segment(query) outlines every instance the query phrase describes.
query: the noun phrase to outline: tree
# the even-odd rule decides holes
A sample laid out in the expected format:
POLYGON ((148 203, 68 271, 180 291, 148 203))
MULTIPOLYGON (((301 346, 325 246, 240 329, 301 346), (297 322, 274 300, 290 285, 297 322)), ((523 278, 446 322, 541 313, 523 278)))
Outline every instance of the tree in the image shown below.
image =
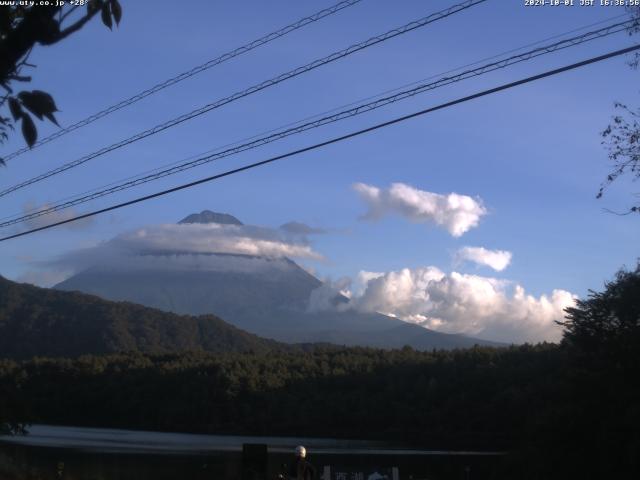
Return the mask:
POLYGON ((555 415, 542 417, 543 427, 540 431, 553 432, 553 436, 541 437, 540 456, 549 458, 554 452, 562 457, 550 464, 557 470, 557 464, 564 464, 568 478, 637 478, 640 473, 640 414, 640 302, 640 262, 634 270, 620 270, 612 281, 606 283, 603 292, 590 292, 587 299, 578 301, 575 307, 566 309, 566 321, 561 323, 565 328, 562 346, 566 359, 560 382, 554 391, 560 400, 555 407, 555 415))
MULTIPOLYGON (((615 107, 618 113, 613 117, 612 121, 602 133, 603 141, 609 152, 608 156, 613 164, 612 169, 600 187, 597 198, 602 198, 604 190, 620 177, 629 173, 634 181, 640 178, 640 109, 635 110, 622 103, 616 102, 615 107)), ((628 31, 631 36, 640 32, 640 7, 634 7, 628 9, 635 21, 628 31)), ((631 68, 637 69, 640 64, 640 54, 636 53, 629 63, 631 68)), ((636 205, 632 205, 626 213, 640 213, 640 202, 636 205)))
MULTIPOLYGON (((29 82, 31 77, 23 74, 23 69, 35 66, 28 62, 29 55, 36 45, 50 46, 56 44, 79 30, 95 16, 99 13, 104 24, 111 30, 114 21, 118 26, 122 15, 122 8, 117 0, 82 0, 73 5, 68 2, 64 5, 54 5, 61 2, 46 2, 52 5, 39 5, 25 6, 16 1, 16 5, 0 7, 0 87, 6 91, 0 99, 0 109, 7 106, 10 116, 4 115, 0 112, 0 144, 7 140, 9 134, 20 121, 22 134, 30 148, 37 142, 37 130, 32 115, 41 120, 47 119, 57 125, 54 113, 58 110, 53 97, 44 91, 36 90, 15 92, 15 83, 29 82), (80 5, 86 6, 84 13, 80 5)), ((0 163, 4 163, 0 157, 0 163)))
POLYGON ((614 280, 605 284, 605 290, 601 292, 591 291, 588 298, 584 300, 578 300, 575 307, 566 308, 566 321, 560 323, 565 329, 563 336, 563 342, 591 354, 600 351, 605 351, 609 354, 629 353, 640 350, 640 262, 633 271, 628 271, 623 269, 618 272, 614 280))

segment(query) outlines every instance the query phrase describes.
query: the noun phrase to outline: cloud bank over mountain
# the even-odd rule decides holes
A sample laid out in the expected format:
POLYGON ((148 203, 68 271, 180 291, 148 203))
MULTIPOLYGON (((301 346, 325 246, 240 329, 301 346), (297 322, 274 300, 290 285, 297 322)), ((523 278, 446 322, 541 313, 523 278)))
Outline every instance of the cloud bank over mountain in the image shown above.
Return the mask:
MULTIPOLYGON (((382 313, 446 333, 459 333, 509 343, 548 341, 558 341, 561 336, 561 328, 554 321, 563 319, 565 308, 574 304, 576 296, 568 291, 557 289, 548 294, 537 297, 527 294, 522 286, 505 280, 455 272, 446 273, 435 267, 429 266, 424 268, 406 269, 384 273, 374 272, 361 272, 358 279, 360 283, 351 296, 348 307, 361 311, 382 313)), ((343 309, 347 307, 343 304, 333 308, 343 309)))
MULTIPOLYGON (((361 271, 354 280, 345 276, 336 281, 326 281, 312 291, 308 298, 307 312, 313 314, 324 311, 380 313, 445 333, 459 333, 490 340, 515 343, 560 340, 562 330, 554 321, 563 319, 565 308, 574 304, 576 296, 565 290, 557 289, 537 297, 527 293, 522 285, 508 280, 454 271, 447 273, 434 266, 382 272, 361 271)), ((64 272, 69 275, 97 266, 113 269, 128 269, 170 271, 224 271, 273 275, 290 270, 292 263, 287 259, 321 261, 325 258, 311 246, 310 236, 326 232, 298 222, 290 222, 278 228, 244 225, 234 217, 206 211, 189 216, 182 223, 153 225, 122 233, 107 241, 93 247, 70 252, 46 264, 49 278, 57 278, 55 272, 64 272)), ((455 194, 441 195, 419 190, 403 184, 393 184, 387 191, 363 184, 357 184, 356 188, 369 203, 369 218, 376 218, 389 213, 399 213, 412 221, 431 222, 444 228, 452 235, 457 237, 477 225, 486 210, 480 201, 467 196, 455 194)), ((465 246, 454 253, 454 261, 459 268, 469 261, 499 271, 505 270, 511 262, 512 252, 465 246)))
POLYGON ((454 237, 459 237, 479 224, 481 217, 488 213, 480 199, 455 193, 444 195, 421 190, 403 183, 393 183, 388 189, 384 189, 362 183, 355 183, 353 188, 367 204, 368 210, 363 219, 376 220, 391 214, 397 214, 415 223, 431 223, 446 230, 454 237))
MULTIPOLYGON (((323 260, 322 256, 311 247, 304 236, 288 234, 277 229, 256 226, 212 223, 182 223, 153 225, 120 234, 108 241, 89 248, 72 251, 52 261, 48 262, 46 266, 61 271, 76 272, 96 266, 115 268, 123 267, 132 268, 182 270, 238 270, 245 271, 263 268, 265 260, 286 258, 316 260, 323 260), (262 258, 256 259, 222 258, 211 254, 247 255, 262 258)), ((275 262, 268 262, 272 267, 275 262)))
POLYGON ((187 253, 216 253, 239 254, 272 257, 282 257, 303 258, 319 260, 323 257, 316 252, 305 242, 288 237, 273 229, 263 227, 244 225, 223 225, 215 223, 207 224, 167 224, 147 227, 119 235, 111 241, 116 247, 133 252, 146 253, 176 252, 187 253))

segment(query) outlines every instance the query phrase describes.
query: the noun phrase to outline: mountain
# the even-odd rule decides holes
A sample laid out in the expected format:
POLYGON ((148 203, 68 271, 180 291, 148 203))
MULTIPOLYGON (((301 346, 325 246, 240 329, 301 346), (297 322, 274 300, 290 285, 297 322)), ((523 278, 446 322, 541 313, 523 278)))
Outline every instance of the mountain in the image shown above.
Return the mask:
POLYGON ((201 211, 203 212, 191 214, 177 223, 182 224, 205 224, 212 223, 242 226, 243 224, 235 217, 225 213, 219 213, 208 210, 201 211))
MULTIPOLYGON (((343 345, 356 345, 392 348, 408 345, 417 349, 450 348, 465 348, 476 344, 497 345, 490 342, 463 336, 440 333, 384 315, 340 308, 326 309, 310 309, 310 299, 322 291, 323 283, 288 258, 216 253, 201 254, 157 251, 123 262, 89 268, 56 285, 57 290, 80 291, 116 301, 128 301, 170 312, 193 315, 215 314, 238 327, 261 336, 285 342, 330 342, 343 345)), ((236 217, 206 210, 198 214, 191 214, 179 223, 221 223, 229 225, 243 225, 236 217)), ((346 298, 339 295, 329 299, 337 304, 347 302, 346 298)))
POLYGON ((240 352, 249 351, 264 352, 280 346, 277 342, 263 339, 239 329, 212 315, 196 317, 179 315, 125 302, 110 302, 91 295, 74 292, 66 292, 16 283, 0 277, 0 357, 25 358, 36 356, 58 356, 73 357, 84 354, 95 354, 126 351, 137 351, 153 353, 199 350, 214 352, 240 352))

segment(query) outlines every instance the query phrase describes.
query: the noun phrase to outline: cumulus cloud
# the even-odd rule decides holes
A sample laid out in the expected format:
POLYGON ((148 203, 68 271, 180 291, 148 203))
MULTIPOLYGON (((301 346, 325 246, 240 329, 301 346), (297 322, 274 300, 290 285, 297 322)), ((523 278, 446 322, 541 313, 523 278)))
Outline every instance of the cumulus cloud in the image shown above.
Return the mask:
POLYGON ((360 278, 367 282, 364 289, 352 297, 349 306, 357 310, 383 313, 436 330, 449 333, 460 333, 487 339, 511 343, 547 341, 559 341, 562 329, 554 321, 564 319, 564 309, 574 304, 577 297, 566 290, 553 290, 550 294, 537 297, 527 294, 522 286, 500 279, 452 272, 448 274, 435 267, 405 269, 380 274, 362 273, 360 278))
POLYGON ((479 265, 488 266, 497 271, 502 271, 510 264, 512 257, 512 253, 504 250, 489 250, 482 247, 473 247, 465 246, 457 251, 454 257, 454 261, 457 265, 467 261, 473 262, 479 265))
POLYGON ((488 212, 480 199, 455 193, 444 195, 426 191, 401 183, 394 183, 387 189, 383 189, 362 183, 356 183, 353 188, 367 204, 368 210, 363 219, 375 220, 390 214, 398 214, 412 221, 422 223, 432 223, 447 230, 453 237, 459 237, 479 224, 480 218, 488 212))
POLYGON ((384 273, 380 272, 360 271, 357 276, 357 278, 354 287, 353 285, 354 294, 360 296, 365 290, 370 280, 373 280, 380 277, 384 275, 384 273))
POLYGON ((432 281, 441 279, 444 274, 438 269, 434 267, 428 267, 412 270, 406 268, 399 271, 377 274, 369 272, 361 272, 359 278, 365 281, 364 289, 359 297, 354 299, 354 306, 360 310, 369 311, 376 311, 411 321, 415 315, 423 314, 423 306, 428 302, 428 295, 427 288, 432 281))

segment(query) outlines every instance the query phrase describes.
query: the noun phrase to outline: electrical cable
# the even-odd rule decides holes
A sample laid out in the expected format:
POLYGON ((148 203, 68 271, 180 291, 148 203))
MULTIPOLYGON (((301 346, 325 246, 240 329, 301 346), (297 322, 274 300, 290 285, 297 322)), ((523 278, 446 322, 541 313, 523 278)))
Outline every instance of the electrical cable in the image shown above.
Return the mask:
POLYGON ((76 167, 105 154, 128 145, 177 125, 232 102, 305 73, 369 47, 430 24, 472 7, 488 0, 466 0, 466 1, 386 32, 307 64, 256 85, 223 98, 175 118, 108 146, 35 177, 0 191, 1 197, 76 167))
MULTIPOLYGON (((46 204, 60 203, 86 195, 111 186, 147 175, 188 161, 207 154, 220 151, 226 148, 256 139, 266 135, 313 119, 322 117, 334 112, 407 88, 441 76, 447 75, 484 62, 491 60, 552 40, 624 17, 630 16, 624 13, 558 34, 512 49, 442 72, 375 94, 333 108, 271 129, 219 146, 189 157, 153 168, 109 183, 83 192, 65 197, 54 202, 46 202, 46 204)), ((42 210, 41 206, 24 210, 22 213, 0 217, 1 221, 42 210)))
POLYGON ((356 4, 363 0, 343 0, 332 6, 312 14, 282 28, 217 57, 155 85, 77 122, 67 127, 61 129, 38 141, 31 147, 24 147, 7 155, 2 159, 6 162, 41 145, 48 143, 69 133, 92 123, 108 115, 131 105, 147 97, 234 58, 275 40, 301 28, 356 4))
POLYGON ((472 69, 453 76, 444 77, 434 82, 425 84, 346 110, 289 128, 224 150, 172 165, 168 168, 143 176, 138 176, 131 180, 110 185, 103 189, 94 191, 83 196, 79 195, 70 200, 43 208, 35 209, 31 212, 0 222, 0 227, 5 227, 46 215, 100 198, 127 189, 131 188, 208 163, 271 143, 278 140, 348 118, 356 116, 414 96, 418 94, 514 65, 544 55, 623 31, 628 28, 630 21, 622 22, 538 48, 472 69))
POLYGON ((0 238, 0 242, 6 241, 65 224, 129 206, 212 181, 262 166, 352 138, 429 113, 447 108, 479 98, 558 74, 639 50, 640 45, 636 45, 585 60, 502 85, 432 107, 425 109, 384 122, 312 145, 240 167, 161 191, 141 197, 50 224, 0 238))

